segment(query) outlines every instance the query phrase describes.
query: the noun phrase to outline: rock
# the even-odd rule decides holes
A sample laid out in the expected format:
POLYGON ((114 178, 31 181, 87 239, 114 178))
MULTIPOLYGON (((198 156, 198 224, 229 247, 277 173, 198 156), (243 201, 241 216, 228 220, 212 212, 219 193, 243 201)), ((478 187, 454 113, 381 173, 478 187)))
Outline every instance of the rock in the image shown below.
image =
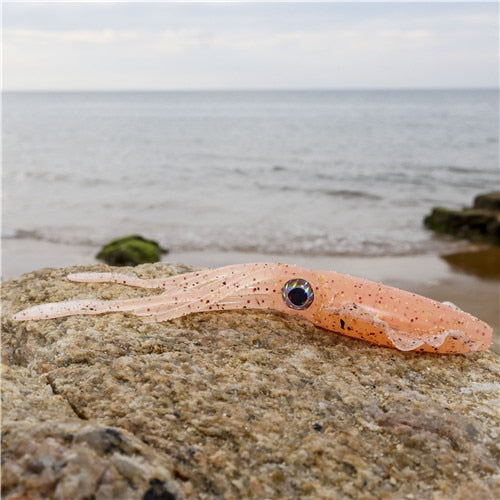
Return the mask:
MULTIPOLYGON (((35 271, 3 284, 2 350, 5 373, 3 381, 2 498, 142 498, 340 498, 497 499, 499 480, 498 356, 491 352, 468 355, 417 355, 374 346, 315 328, 305 320, 269 312, 245 311, 202 313, 162 323, 150 323, 120 313, 21 323, 11 320, 12 313, 35 303, 92 296, 108 299, 158 293, 112 284, 71 283, 63 278, 71 272, 111 270, 106 265, 35 271)), ((122 271, 148 279, 188 271, 189 267, 148 264, 122 271)))
POLYGON ((500 191, 496 191, 488 193, 479 195, 474 199, 474 208, 493 211, 500 212, 500 191))
POLYGON ((435 207, 424 219, 424 225, 428 228, 436 232, 448 234, 473 241, 500 245, 500 191, 477 196, 474 202, 474 207, 460 210, 454 210, 442 207, 435 207))
POLYGON ((102 248, 96 256, 96 258, 110 265, 119 266, 133 266, 146 263, 154 263, 161 260, 161 255, 168 253, 168 249, 163 248, 155 241, 146 239, 138 235, 133 235, 111 241, 102 248))
POLYGON ((173 499, 185 497, 178 485, 172 479, 169 471, 171 464, 159 453, 128 432, 94 423, 85 426, 83 422, 57 419, 35 423, 28 422, 4 420, 2 444, 3 461, 2 470, 2 498, 42 498, 75 499, 99 498, 116 499, 173 499))

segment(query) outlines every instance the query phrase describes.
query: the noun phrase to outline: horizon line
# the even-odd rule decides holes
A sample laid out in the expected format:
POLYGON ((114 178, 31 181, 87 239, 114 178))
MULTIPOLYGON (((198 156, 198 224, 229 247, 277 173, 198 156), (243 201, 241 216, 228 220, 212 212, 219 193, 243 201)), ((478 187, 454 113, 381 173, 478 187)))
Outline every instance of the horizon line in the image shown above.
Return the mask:
POLYGON ((90 93, 107 92, 125 93, 130 92, 142 93, 153 92, 223 92, 312 92, 345 91, 429 91, 447 90, 449 91, 460 90, 500 90, 500 86, 422 86, 412 87, 408 86, 394 87, 308 87, 286 88, 198 88, 189 89, 181 88, 105 88, 101 89, 97 88, 92 88, 86 89, 82 88, 42 89, 2 89, 2 94, 5 93, 66 93, 86 92, 90 93))

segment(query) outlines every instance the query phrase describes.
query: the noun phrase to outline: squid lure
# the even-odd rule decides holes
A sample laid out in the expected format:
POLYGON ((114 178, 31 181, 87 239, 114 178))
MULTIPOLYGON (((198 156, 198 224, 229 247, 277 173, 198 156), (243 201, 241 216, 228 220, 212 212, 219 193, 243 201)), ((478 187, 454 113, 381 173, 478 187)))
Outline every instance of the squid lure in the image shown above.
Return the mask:
POLYGON ((16 313, 12 318, 19 321, 38 320, 84 314, 88 315, 116 312, 127 312, 150 321, 164 321, 198 312, 249 309, 272 310, 303 317, 318 327, 379 345, 406 351, 445 353, 460 353, 485 350, 491 345, 492 329, 487 324, 450 304, 438 302, 400 289, 334 272, 316 271, 282 263, 249 263, 178 275, 162 279, 141 279, 128 275, 113 273, 78 273, 67 276, 72 281, 92 283, 109 282, 144 288, 157 288, 163 290, 162 294, 139 298, 119 300, 75 300, 38 305, 16 313))

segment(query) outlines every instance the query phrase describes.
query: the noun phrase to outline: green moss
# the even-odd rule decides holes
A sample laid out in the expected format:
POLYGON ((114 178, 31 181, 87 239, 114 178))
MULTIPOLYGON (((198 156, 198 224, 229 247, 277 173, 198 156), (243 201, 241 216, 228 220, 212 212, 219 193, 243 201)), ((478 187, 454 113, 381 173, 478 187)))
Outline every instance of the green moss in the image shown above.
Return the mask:
POLYGON ((96 256, 97 259, 105 262, 110 265, 119 266, 134 266, 140 264, 157 262, 161 260, 161 255, 168 253, 168 249, 163 248, 155 241, 146 239, 139 235, 132 235, 113 240, 105 245, 96 256))
POLYGON ((434 231, 442 233, 449 233, 449 223, 450 217, 453 213, 453 211, 449 209, 442 207, 435 207, 430 214, 424 217, 424 225, 428 228, 434 231))

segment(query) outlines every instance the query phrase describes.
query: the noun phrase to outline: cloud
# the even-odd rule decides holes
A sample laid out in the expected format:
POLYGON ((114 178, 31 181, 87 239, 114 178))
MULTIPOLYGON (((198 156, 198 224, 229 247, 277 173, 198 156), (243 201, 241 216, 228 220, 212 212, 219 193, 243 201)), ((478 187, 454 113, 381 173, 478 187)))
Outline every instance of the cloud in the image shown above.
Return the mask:
POLYGON ((138 38, 138 34, 133 32, 116 31, 111 29, 99 30, 92 30, 50 31, 23 29, 15 29, 10 29, 4 30, 4 37, 9 46, 18 44, 33 45, 46 42, 55 43, 70 43, 75 42, 79 43, 104 44, 121 40, 132 40, 138 38))
POLYGON ((44 6, 8 8, 4 14, 4 87, 8 89, 37 87, 49 89, 74 88, 223 88, 310 87, 477 86, 498 85, 498 21, 492 21, 496 8, 449 5, 407 5, 396 8, 383 4, 303 4, 288 6, 281 4, 259 5, 239 4, 171 4, 49 4, 44 6))

